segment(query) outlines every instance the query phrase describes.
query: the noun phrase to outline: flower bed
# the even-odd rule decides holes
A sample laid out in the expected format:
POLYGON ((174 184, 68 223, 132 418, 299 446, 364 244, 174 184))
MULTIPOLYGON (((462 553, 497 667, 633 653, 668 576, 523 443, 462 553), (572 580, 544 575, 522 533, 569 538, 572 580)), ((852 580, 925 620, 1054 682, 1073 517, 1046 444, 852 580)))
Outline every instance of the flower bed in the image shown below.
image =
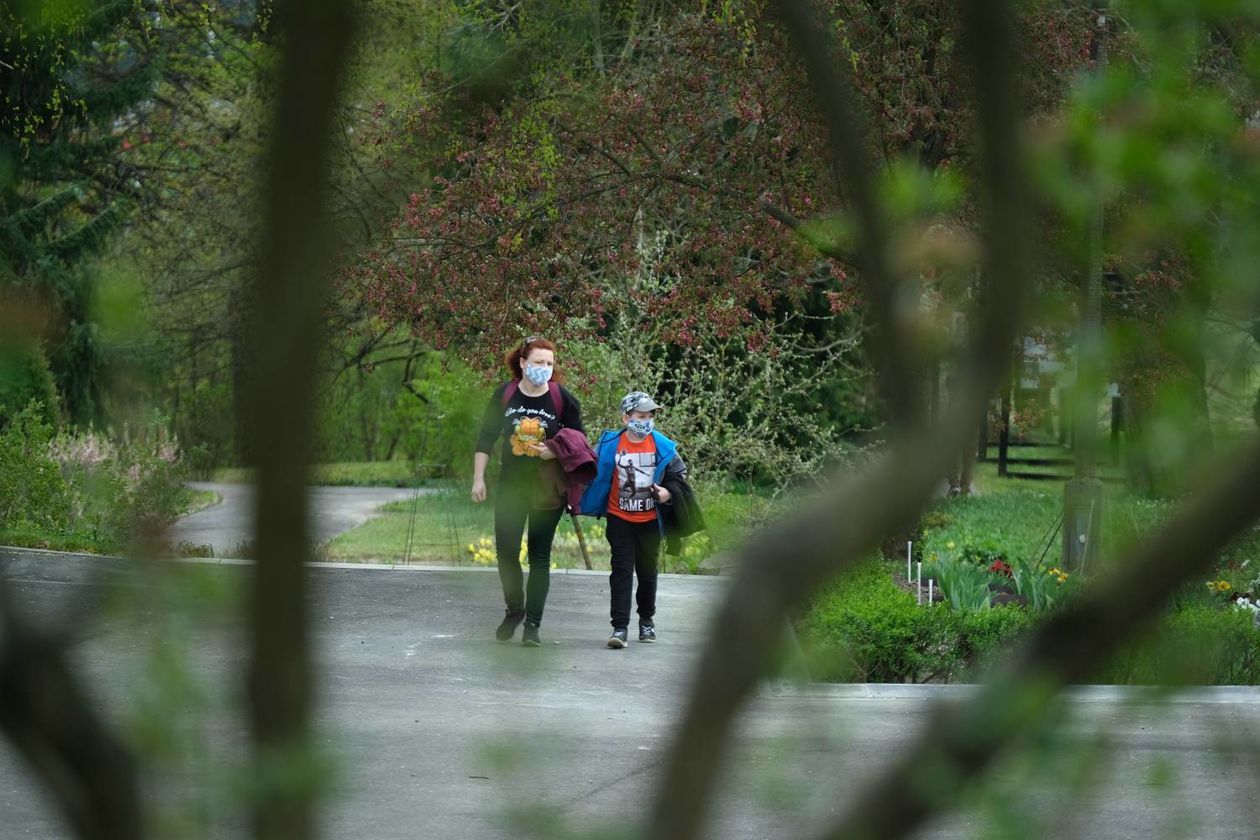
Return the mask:
POLYGON ((121 551, 134 537, 156 537, 187 508, 189 493, 183 486, 184 469, 178 446, 159 417, 139 430, 110 435, 90 430, 55 434, 35 403, 11 420, 0 434, 0 542, 52 549, 105 552, 121 551))
MULTIPOLYGON (((901 558, 893 560, 894 543, 885 547, 889 560, 871 560, 817 597, 798 626, 816 678, 830 681, 949 682, 975 679, 1024 632, 1067 603, 1084 582, 1081 575, 1057 568, 1059 549, 1055 524, 1061 500, 1043 491, 1006 485, 987 497, 946 500, 923 516, 912 550, 921 563, 922 591, 906 578, 905 542, 900 543, 901 558), (930 580, 936 602, 926 603, 930 580)), ((1223 552, 1212 580, 1189 583, 1179 591, 1154 629, 1121 649, 1090 681, 1101 683, 1138 684, 1260 684, 1260 585, 1255 560, 1260 554, 1260 532, 1252 531, 1223 552)), ((1150 533, 1173 505, 1118 495, 1108 500, 1107 556, 1116 556, 1126 543, 1150 533)))

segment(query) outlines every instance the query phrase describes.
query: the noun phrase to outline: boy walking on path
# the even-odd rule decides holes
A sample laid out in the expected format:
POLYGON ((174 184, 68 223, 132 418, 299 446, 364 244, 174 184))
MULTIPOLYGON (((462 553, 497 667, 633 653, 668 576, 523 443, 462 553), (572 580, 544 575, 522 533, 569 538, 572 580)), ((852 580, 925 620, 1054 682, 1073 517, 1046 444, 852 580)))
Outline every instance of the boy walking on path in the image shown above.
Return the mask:
POLYGON ((581 497, 580 513, 607 517, 607 537, 611 551, 611 572, 610 577, 612 634, 607 643, 610 648, 621 649, 627 645, 633 578, 638 575, 637 598, 639 642, 653 642, 657 639, 654 625, 659 553, 664 531, 659 506, 670 506, 681 483, 685 485, 686 465, 678 455, 675 442, 654 429, 654 415, 659 406, 648 394, 636 390, 621 400, 623 430, 604 431, 596 447, 597 475, 581 497))

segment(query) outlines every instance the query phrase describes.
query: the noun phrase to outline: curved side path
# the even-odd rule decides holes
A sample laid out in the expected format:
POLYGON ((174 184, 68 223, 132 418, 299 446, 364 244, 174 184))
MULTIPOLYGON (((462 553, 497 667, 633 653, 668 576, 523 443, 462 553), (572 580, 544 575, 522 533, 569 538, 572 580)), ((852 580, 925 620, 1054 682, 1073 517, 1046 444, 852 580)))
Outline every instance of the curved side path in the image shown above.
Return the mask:
MULTIPOLYGON (((212 545, 216 557, 239 556, 238 548, 251 538, 253 486, 248 484, 232 484, 193 482, 188 485, 194 489, 214 491, 222 500, 217 504, 181 518, 171 527, 171 538, 174 543, 187 542, 197 545, 212 545)), ((315 486, 310 488, 311 520, 316 542, 324 542, 373 518, 377 508, 389 502, 411 499, 416 491, 408 488, 315 486)), ((430 488, 421 488, 421 494, 435 492, 430 488)))
MULTIPOLYGON (((325 837, 387 840, 421 837, 498 840, 559 837, 567 827, 606 837, 608 826, 624 831, 643 816, 660 774, 669 738, 712 615, 727 583, 721 578, 668 576, 660 583, 659 643, 607 650, 607 577, 592 572, 558 573, 553 579, 540 650, 491 641, 501 611, 497 577, 492 571, 316 565, 311 606, 320 674, 319 737, 339 768, 325 810, 325 837)), ((1199 690, 1153 706, 1132 691, 1104 688, 1073 691, 1055 741, 1066 753, 1033 777, 1025 765, 999 767, 995 774, 1007 810, 1019 815, 1020 835, 1113 838, 1254 836, 1260 695, 1255 689, 1199 690), (1094 776, 1078 772, 1081 755, 1097 760, 1094 776)), ((210 576, 242 584, 247 565, 230 561, 168 564, 142 571, 126 561, 0 548, 0 565, 23 608, 39 622, 76 622, 83 640, 75 654, 105 715, 119 723, 146 716, 155 693, 140 680, 151 641, 178 637, 208 703, 206 710, 161 708, 177 720, 182 736, 202 739, 214 784, 167 765, 153 775, 150 793, 165 809, 201 801, 211 838, 244 836, 240 802, 216 785, 242 773, 246 729, 238 706, 245 649, 235 612, 209 612, 194 579, 210 576), (171 622, 152 610, 175 599, 152 597, 151 587, 187 579, 196 618, 171 622), (112 610, 92 610, 88 605, 107 590, 112 610), (115 608, 128 593, 137 596, 131 613, 115 608)), ((970 693, 966 686, 775 686, 764 691, 744 717, 710 836, 740 840, 809 836, 836 814, 855 789, 924 726, 931 702, 970 693)), ((0 809, 3 838, 58 838, 66 834, 11 747, 0 741, 0 809)), ((983 834, 989 817, 973 812, 948 816, 920 836, 965 839, 983 834)))

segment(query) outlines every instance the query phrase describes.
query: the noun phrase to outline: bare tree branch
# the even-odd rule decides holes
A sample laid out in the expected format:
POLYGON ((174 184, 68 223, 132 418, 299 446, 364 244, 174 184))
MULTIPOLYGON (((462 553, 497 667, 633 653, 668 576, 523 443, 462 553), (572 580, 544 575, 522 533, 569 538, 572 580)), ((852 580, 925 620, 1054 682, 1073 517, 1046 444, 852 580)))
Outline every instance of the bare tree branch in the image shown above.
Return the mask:
POLYGON ((865 122, 857 105, 851 69, 826 28, 812 18, 816 4, 780 0, 776 7, 800 52, 828 131, 832 153, 832 167, 845 186, 847 202, 858 221, 859 237, 855 261, 871 310, 879 372, 880 389, 895 421, 905 424, 919 420, 921 414, 914 365, 908 354, 909 343, 903 340, 902 319, 898 310, 899 279, 895 274, 888 255, 888 234, 876 196, 873 175, 878 169, 868 152, 865 122))
POLYGON ((801 228, 801 221, 785 210, 770 202, 763 200, 760 204, 760 208, 768 215, 777 220, 795 232, 801 228))

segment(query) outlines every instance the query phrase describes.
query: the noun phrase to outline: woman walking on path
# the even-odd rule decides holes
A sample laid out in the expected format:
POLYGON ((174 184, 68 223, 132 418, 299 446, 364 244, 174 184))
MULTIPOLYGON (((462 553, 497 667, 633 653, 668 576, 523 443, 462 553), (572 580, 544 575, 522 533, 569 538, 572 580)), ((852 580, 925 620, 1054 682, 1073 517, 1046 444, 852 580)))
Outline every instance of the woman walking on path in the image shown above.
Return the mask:
POLYGON ((497 389, 487 405, 477 442, 471 497, 478 504, 487 498, 485 474, 495 440, 502 437, 502 466, 495 494, 495 540, 499 574, 506 604, 506 615, 496 631, 497 640, 508 641, 523 620, 522 644, 533 648, 541 645, 539 631, 548 592, 552 541, 564 508, 564 500, 541 475, 541 462, 557 457, 542 443, 564 427, 584 433, 578 400, 560 384, 555 369, 555 344, 533 335, 505 355, 505 362, 513 378, 497 389), (527 527, 528 582, 525 586, 519 558, 522 532, 527 527))

